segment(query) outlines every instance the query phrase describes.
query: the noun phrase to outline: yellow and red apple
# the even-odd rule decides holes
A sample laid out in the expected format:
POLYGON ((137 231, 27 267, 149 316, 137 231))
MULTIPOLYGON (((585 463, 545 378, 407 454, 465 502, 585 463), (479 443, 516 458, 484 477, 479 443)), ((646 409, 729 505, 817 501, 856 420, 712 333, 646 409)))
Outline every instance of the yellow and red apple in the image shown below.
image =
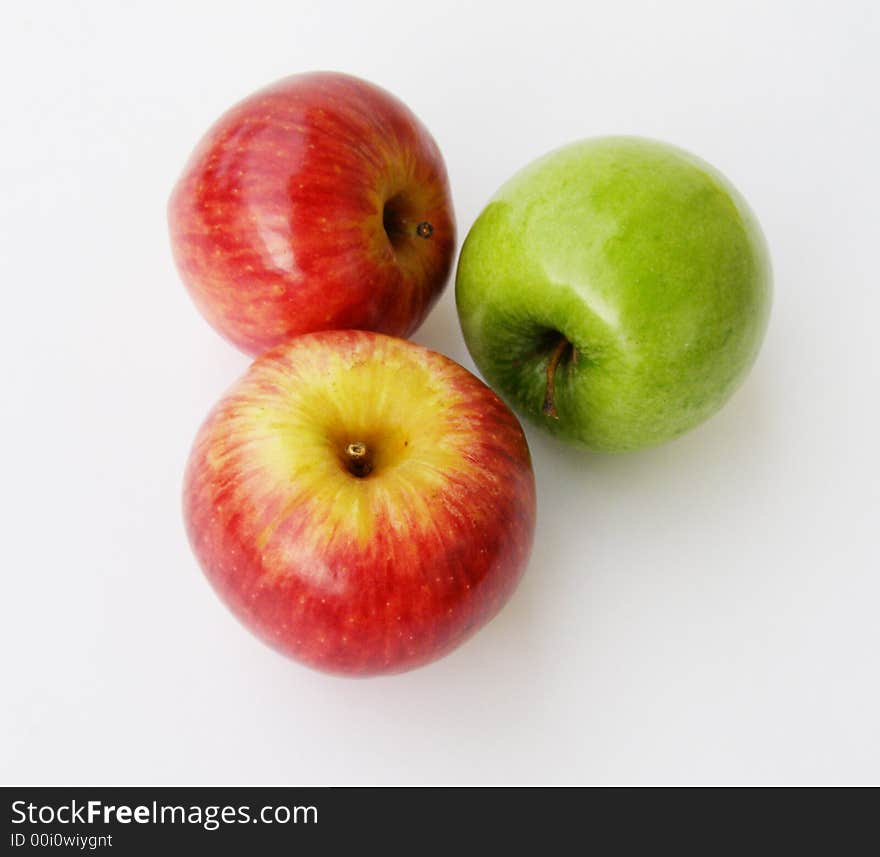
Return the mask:
POLYGON ((288 77, 250 96, 224 114, 199 143, 173 191, 168 210, 173 253, 179 270, 199 310, 220 333, 248 354, 256 355, 299 334, 317 330, 359 328, 405 337, 419 326, 447 283, 455 244, 455 227, 445 165, 435 141, 414 114, 396 98, 373 84, 340 73, 316 72, 288 77))
POLYGON ((191 544, 211 584, 242 622, 264 640, 295 659, 325 671, 354 675, 396 672, 419 666, 451 651, 496 614, 514 590, 529 556, 535 520, 535 486, 527 443, 516 417, 488 387, 449 358, 403 340, 369 332, 348 330, 309 333, 263 355, 217 405, 198 433, 186 472, 183 508, 191 544))

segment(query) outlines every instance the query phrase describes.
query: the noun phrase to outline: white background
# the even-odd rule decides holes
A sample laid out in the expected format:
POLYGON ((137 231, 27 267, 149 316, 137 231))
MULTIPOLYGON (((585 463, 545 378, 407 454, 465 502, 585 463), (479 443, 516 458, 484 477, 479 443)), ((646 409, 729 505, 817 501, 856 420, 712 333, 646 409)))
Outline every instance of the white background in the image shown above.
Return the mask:
MULTIPOLYGON (((4 7, 0 64, 4 86, 0 148, 0 287, 2 291, 2 704, 0 778, 9 783, 793 783, 880 781, 880 550, 880 361, 878 43, 877 3, 512 2, 214 3, 18 4, 4 7), (749 200, 764 226, 774 261, 776 294, 768 338, 749 380, 722 412, 688 436, 656 450, 614 458, 578 453, 528 428, 539 489, 539 528, 528 574, 503 614, 451 657, 405 676, 358 681, 327 677, 286 661, 247 634, 210 592, 189 551, 180 516, 180 479, 194 431, 211 405, 248 364, 196 314, 171 263, 165 224, 165 200, 193 144, 223 109, 268 81, 314 67, 363 75, 401 96, 430 127, 447 159, 462 238, 494 189, 532 158, 571 139, 612 132, 656 136, 692 150, 724 171, 749 200)), ((451 288, 415 338, 473 368, 460 336, 451 288)))

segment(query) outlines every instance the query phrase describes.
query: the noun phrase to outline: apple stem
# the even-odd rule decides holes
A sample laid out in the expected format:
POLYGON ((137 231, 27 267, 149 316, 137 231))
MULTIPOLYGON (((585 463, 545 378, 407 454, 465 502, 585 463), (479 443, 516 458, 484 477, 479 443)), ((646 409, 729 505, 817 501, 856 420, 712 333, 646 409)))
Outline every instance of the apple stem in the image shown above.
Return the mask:
POLYGON ((362 478, 368 475, 372 469, 372 465, 369 459, 367 446, 362 442, 352 442, 347 445, 345 450, 346 460, 346 464, 350 472, 358 478, 362 478))
POLYGON ((555 378, 557 369, 560 362, 568 349, 572 347, 571 343, 562 335, 552 352, 546 368, 546 379, 547 377, 546 390, 542 410, 544 415, 553 419, 559 419, 555 403, 555 378))
POLYGON ((432 224, 426 221, 418 223, 416 230, 417 235, 422 238, 427 239, 431 237, 434 230, 432 224))

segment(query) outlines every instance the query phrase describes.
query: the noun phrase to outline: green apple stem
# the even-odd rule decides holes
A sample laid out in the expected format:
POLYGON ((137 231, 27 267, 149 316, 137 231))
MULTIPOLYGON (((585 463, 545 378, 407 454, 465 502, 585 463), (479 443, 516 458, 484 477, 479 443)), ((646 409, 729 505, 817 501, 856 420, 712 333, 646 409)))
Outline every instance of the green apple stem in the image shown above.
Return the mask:
POLYGON ((347 445, 345 450, 346 464, 349 471, 355 476, 359 478, 365 477, 371 472, 372 468, 367 446, 362 442, 352 442, 347 445))
POLYGON ((551 353, 546 370, 546 390, 542 410, 544 415, 553 419, 559 419, 555 402, 555 380, 556 372, 560 362, 572 345, 564 336, 560 335, 560 339, 551 353))

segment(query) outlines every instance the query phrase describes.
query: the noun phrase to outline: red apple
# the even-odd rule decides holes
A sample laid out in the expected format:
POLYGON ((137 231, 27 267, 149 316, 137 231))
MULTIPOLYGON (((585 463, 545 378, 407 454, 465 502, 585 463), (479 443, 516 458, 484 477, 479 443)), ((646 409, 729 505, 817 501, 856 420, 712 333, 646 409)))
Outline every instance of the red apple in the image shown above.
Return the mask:
POLYGON ((535 519, 535 486, 527 444, 517 418, 487 386, 449 358, 403 340, 365 331, 334 331, 308 334, 263 355, 219 403, 199 430, 188 465, 184 490, 184 513, 191 544, 209 581, 240 620, 257 635, 287 655, 321 670, 352 675, 398 672, 422 665, 452 650, 495 615, 513 591, 528 560, 535 519))
POLYGON ((455 228, 445 166, 435 141, 413 113, 396 98, 373 84, 339 73, 317 72, 292 76, 255 93, 227 112, 201 140, 173 191, 168 207, 173 253, 183 279, 200 311, 218 331, 247 353, 258 354, 303 332, 358 327, 406 337, 420 325, 447 282, 454 250, 455 228))

